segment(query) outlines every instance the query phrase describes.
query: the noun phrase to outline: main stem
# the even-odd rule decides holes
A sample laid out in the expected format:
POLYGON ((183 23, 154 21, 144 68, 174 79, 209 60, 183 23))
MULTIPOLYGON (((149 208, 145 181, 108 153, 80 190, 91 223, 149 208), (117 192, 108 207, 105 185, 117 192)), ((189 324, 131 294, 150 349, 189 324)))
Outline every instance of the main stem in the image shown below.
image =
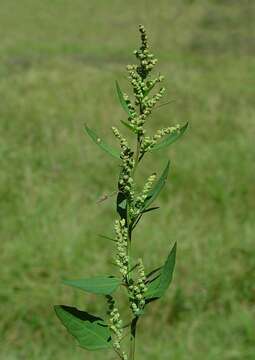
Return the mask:
MULTIPOLYGON (((137 316, 132 319, 132 321, 130 327, 130 343, 129 356, 129 360, 134 360, 135 356, 135 348, 136 332, 136 328, 138 320, 137 316)), ((136 149, 135 162, 133 172, 133 178, 139 161, 140 149, 141 143, 141 139, 139 135, 137 137, 137 144, 136 149)), ((132 232, 132 228, 130 228, 129 219, 128 220, 128 252, 129 260, 131 257, 131 246, 132 232)))
POLYGON ((132 320, 131 325, 131 332, 130 343, 130 347, 129 360, 134 360, 135 356, 135 345, 136 333, 136 329, 138 318, 139 317, 136 317, 132 320))

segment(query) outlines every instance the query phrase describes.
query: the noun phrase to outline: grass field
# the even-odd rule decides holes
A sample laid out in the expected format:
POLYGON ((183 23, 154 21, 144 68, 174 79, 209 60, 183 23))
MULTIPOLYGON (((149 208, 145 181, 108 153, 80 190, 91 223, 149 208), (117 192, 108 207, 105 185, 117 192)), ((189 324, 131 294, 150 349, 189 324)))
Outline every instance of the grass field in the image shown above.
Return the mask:
POLYGON ((137 25, 142 22, 148 29, 153 50, 159 59, 158 69, 166 76, 167 97, 175 102, 155 112, 149 125, 152 129, 190 120, 190 128, 186 135, 166 152, 148 156, 140 172, 140 179, 151 174, 148 169, 161 170, 169 157, 172 165, 168 184, 158 201, 161 210, 145 217, 136 234, 135 248, 137 255, 144 254, 147 269, 157 266, 174 241, 178 241, 178 259, 173 283, 165 298, 152 304, 138 330, 137 360, 251 360, 255 358, 254 320, 255 316, 255 260, 254 251, 255 213, 254 209, 255 191, 254 143, 255 127, 254 87, 255 81, 254 2, 246 0, 197 0, 119 1, 45 0, 41 2, 30 0, 2 0, 0 15, 0 170, 0 245, 1 277, 0 296, 1 312, 0 329, 1 337, 0 358, 4 360, 48 360, 113 359, 112 354, 86 352, 78 348, 54 315, 52 305, 58 303, 72 304, 98 314, 104 311, 104 301, 63 286, 60 279, 80 277, 115 271, 111 264, 112 244, 95 235, 99 233, 112 234, 114 217, 114 198, 97 205, 97 200, 102 194, 110 193, 115 189, 119 164, 103 153, 84 135, 83 126, 85 121, 110 143, 114 142, 110 127, 125 116, 116 99, 113 80, 118 79, 125 89, 125 65, 133 61, 132 51, 138 44, 137 25))

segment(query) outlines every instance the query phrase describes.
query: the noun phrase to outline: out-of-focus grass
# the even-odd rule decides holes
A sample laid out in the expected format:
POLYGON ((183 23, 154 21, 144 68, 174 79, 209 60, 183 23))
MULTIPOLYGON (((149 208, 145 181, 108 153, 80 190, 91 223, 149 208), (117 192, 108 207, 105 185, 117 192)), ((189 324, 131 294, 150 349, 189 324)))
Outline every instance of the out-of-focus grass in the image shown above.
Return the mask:
POLYGON ((77 348, 53 314, 52 303, 64 303, 79 306, 99 314, 104 311, 104 300, 76 292, 61 285, 61 279, 115 271, 111 265, 112 245, 97 237, 100 232, 111 234, 114 217, 114 198, 99 205, 95 201, 104 193, 110 193, 115 189, 119 164, 102 153, 84 136, 83 125, 85 121, 100 132, 109 143, 113 142, 110 127, 124 117, 114 94, 114 81, 117 77, 125 88, 124 64, 133 61, 131 53, 138 43, 137 24, 142 22, 147 26, 154 51, 160 60, 158 69, 165 75, 169 99, 176 100, 168 107, 161 107, 148 125, 152 129, 189 120, 191 125, 185 137, 164 153, 160 152, 147 158, 140 172, 140 178, 149 175, 149 169, 160 171, 169 157, 173 161, 168 185, 157 202, 162 209, 144 219, 136 234, 135 248, 137 255, 144 254, 147 268, 157 266, 173 242, 178 240, 178 259, 173 285, 165 298, 151 306, 139 328, 137 359, 229 359, 253 359, 255 351, 254 335, 255 269, 254 246, 254 181, 255 177, 254 162, 254 116, 255 46, 251 35, 254 30, 254 4, 250 1, 174 1, 140 2, 95 1, 91 2, 58 0, 42 1, 2 1, 0 17, 0 121, 1 131, 0 154, 0 177, 1 285, 0 289, 1 313, 0 329, 2 342, 0 353, 1 359, 96 359, 111 359, 111 355, 88 353, 77 348))

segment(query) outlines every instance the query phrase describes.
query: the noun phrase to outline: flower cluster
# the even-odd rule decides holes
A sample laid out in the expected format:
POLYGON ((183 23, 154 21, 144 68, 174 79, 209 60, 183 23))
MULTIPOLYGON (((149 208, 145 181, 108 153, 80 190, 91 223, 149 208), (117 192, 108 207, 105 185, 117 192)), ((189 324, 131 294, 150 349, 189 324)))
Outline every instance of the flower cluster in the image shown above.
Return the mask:
POLYGON ((141 46, 139 50, 134 51, 134 53, 139 60, 140 60, 140 65, 137 70, 138 74, 140 75, 142 79, 145 79, 158 61, 154 56, 153 54, 149 52, 148 48, 148 44, 146 31, 143 25, 139 25, 139 29, 141 36, 141 42, 142 42, 141 46))
POLYGON ((150 175, 147 180, 142 191, 140 195, 137 196, 133 202, 131 207, 130 208, 130 215, 131 219, 134 219, 138 215, 143 207, 146 199, 147 199, 149 191, 151 190, 154 182, 156 178, 156 174, 155 173, 151 175, 150 175))
POLYGON ((129 118, 130 126, 141 138, 145 133, 143 126, 147 118, 155 105, 161 98, 165 92, 165 88, 161 88, 158 93, 154 94, 151 98, 148 96, 150 92, 156 84, 162 81, 164 77, 160 75, 154 79, 150 79, 150 72, 156 64, 157 60, 149 50, 146 32, 144 26, 140 25, 139 30, 141 34, 141 39, 142 43, 140 49, 134 51, 135 57, 139 60, 139 64, 127 65, 128 76, 132 86, 135 98, 134 107, 132 104, 127 95, 123 95, 129 110, 129 118), (135 109, 136 105, 139 109, 139 115, 135 109))
POLYGON ((130 119, 131 119, 135 118, 137 115, 137 113, 134 106, 133 107, 132 103, 129 98, 127 94, 125 93, 124 92, 123 96, 128 108, 128 110, 130 117, 129 115, 130 119))
POLYGON ((141 76, 139 75, 138 70, 139 66, 137 65, 127 65, 127 70, 129 74, 129 78, 131 83, 132 84, 135 97, 135 105, 139 105, 141 103, 145 89, 145 84, 143 81, 141 76))
POLYGON ((145 114, 141 114, 135 118, 130 120, 130 125, 133 130, 140 136, 144 135, 145 133, 145 129, 143 127, 144 124, 146 119, 146 115, 145 114))
POLYGON ((116 127, 112 127, 113 132, 117 139, 119 139, 121 148, 122 150, 120 156, 122 160, 122 167, 118 183, 119 191, 127 195, 127 197, 132 197, 133 193, 133 179, 131 176, 132 171, 134 167, 134 160, 133 156, 134 154, 130 147, 129 146, 126 139, 121 135, 119 131, 116 127))
POLYGON ((116 235, 117 249, 116 263, 119 267, 124 280, 125 282, 128 273, 128 269, 129 259, 127 255, 127 251, 128 231, 126 225, 125 219, 121 219, 123 220, 116 220, 115 223, 114 227, 116 235))
POLYGON ((153 137, 147 136, 144 137, 143 142, 141 146, 141 154, 143 154, 148 151, 152 149, 160 139, 166 135, 181 131, 180 130, 180 125, 176 125, 176 126, 169 127, 158 130, 157 131, 156 133, 153 137))
POLYGON ((113 126, 112 129, 113 133, 118 140, 120 141, 120 145, 122 149, 123 150, 127 149, 129 147, 128 144, 128 143, 125 137, 121 134, 117 128, 113 126))
MULTIPOLYGON (((109 316, 110 329, 113 333, 115 337, 115 339, 113 343, 113 346, 118 353, 121 347, 120 343, 123 337, 123 323, 120 317, 119 311, 115 305, 115 302, 111 295, 107 295, 106 297, 108 304, 108 312, 107 312, 109 316)), ((123 351, 122 356, 122 360, 127 360, 127 356, 123 351)))
POLYGON ((135 316, 139 315, 143 309, 145 305, 145 299, 144 295, 147 290, 147 288, 145 284, 146 278, 146 277, 143 264, 142 259, 139 259, 138 266, 138 278, 136 282, 136 283, 129 285, 129 291, 131 295, 131 297, 130 306, 135 316))
MULTIPOLYGON (((152 110, 159 100, 161 99, 165 92, 165 88, 163 87, 161 88, 160 88, 159 92, 155 94, 150 98, 147 96, 145 96, 142 100, 142 106, 144 115, 148 116, 149 115, 151 114, 152 110)), ((159 79, 158 81, 160 81, 159 79)))

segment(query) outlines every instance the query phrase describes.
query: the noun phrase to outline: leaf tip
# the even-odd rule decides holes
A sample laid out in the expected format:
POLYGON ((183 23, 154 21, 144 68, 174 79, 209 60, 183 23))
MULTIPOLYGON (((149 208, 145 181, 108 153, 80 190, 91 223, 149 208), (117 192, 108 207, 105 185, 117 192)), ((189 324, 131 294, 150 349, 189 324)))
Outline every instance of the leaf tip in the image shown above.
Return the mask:
POLYGON ((59 311, 61 307, 61 305, 53 305, 53 309, 56 315, 59 317, 59 311))

